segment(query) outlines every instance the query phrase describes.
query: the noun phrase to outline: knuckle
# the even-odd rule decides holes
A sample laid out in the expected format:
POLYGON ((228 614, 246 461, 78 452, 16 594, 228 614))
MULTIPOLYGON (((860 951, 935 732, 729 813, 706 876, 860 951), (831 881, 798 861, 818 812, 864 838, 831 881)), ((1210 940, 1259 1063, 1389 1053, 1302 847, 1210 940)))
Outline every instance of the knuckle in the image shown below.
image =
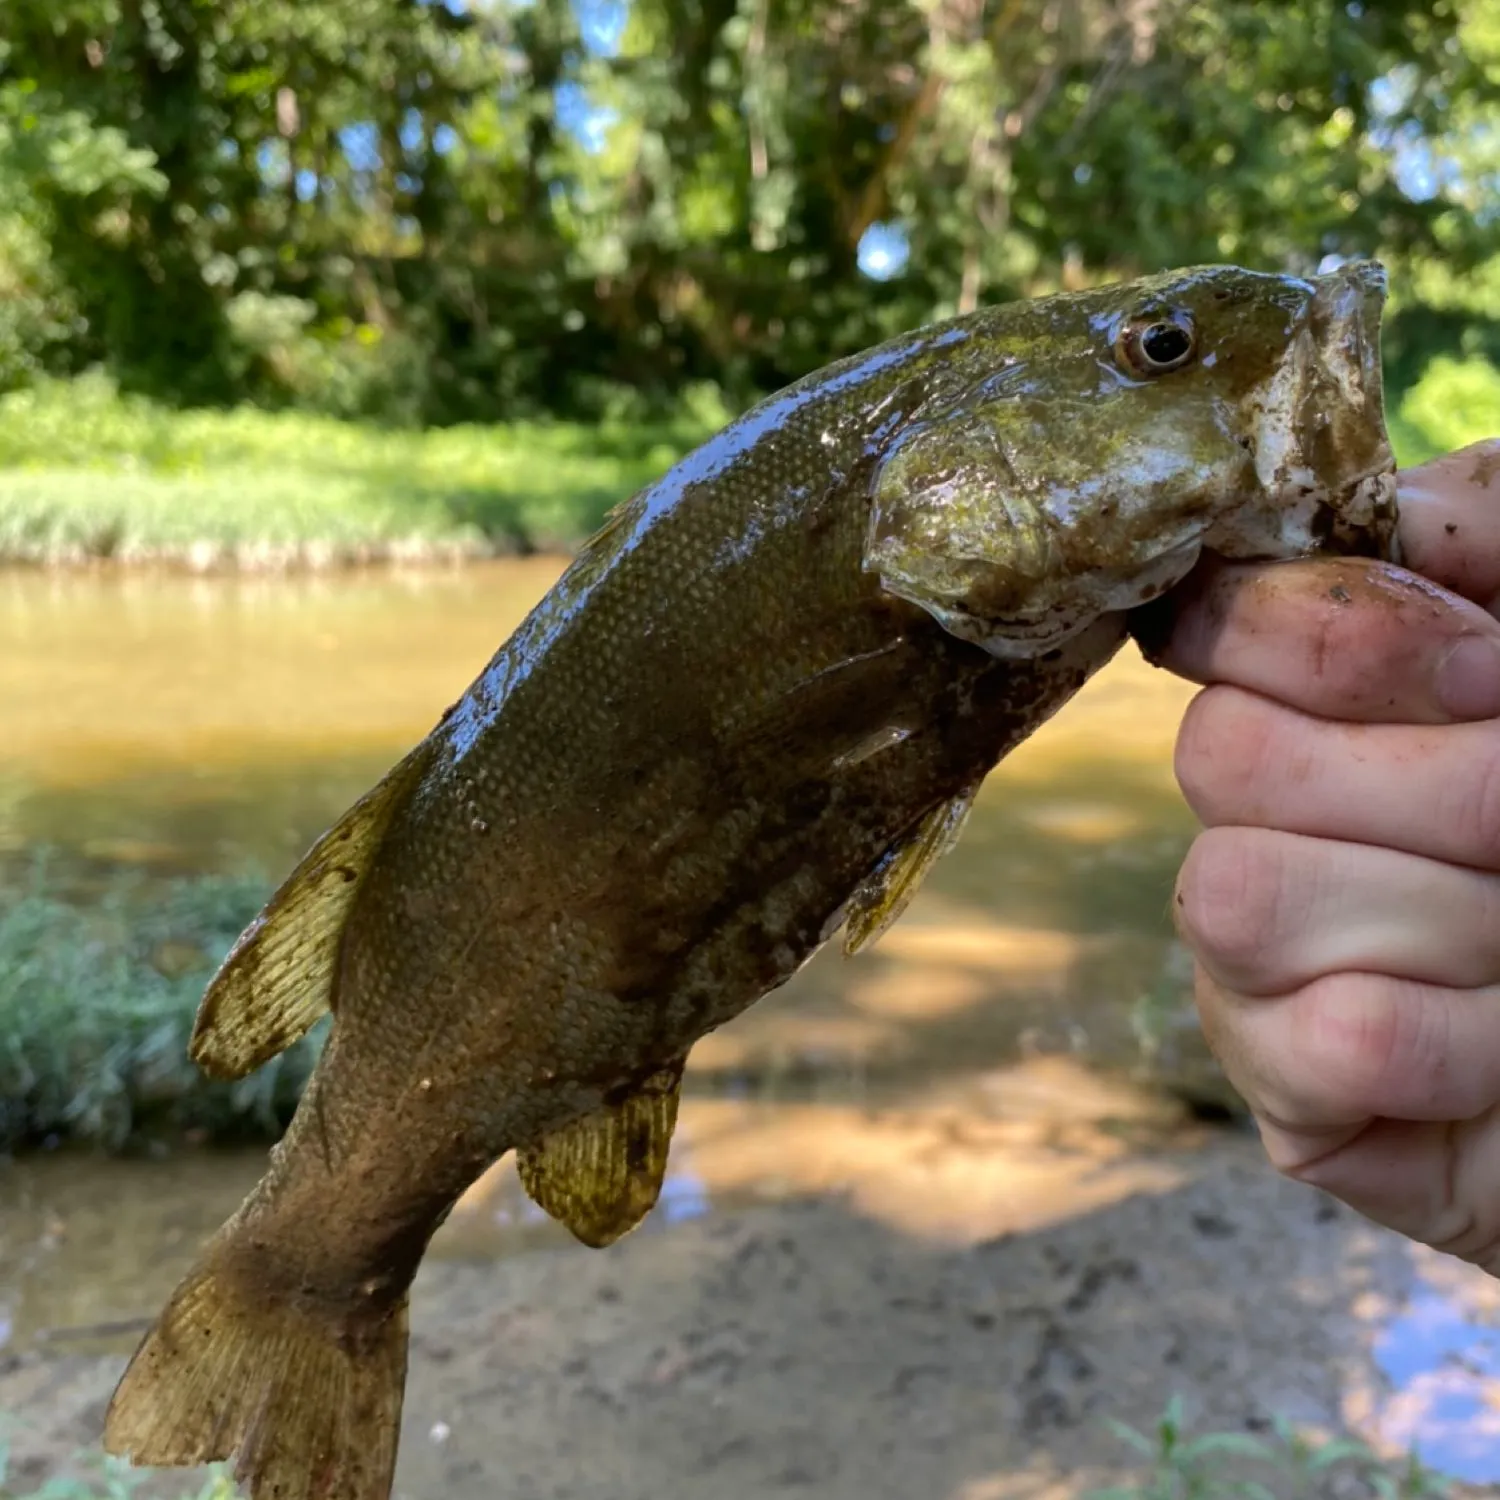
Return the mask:
POLYGON ((1228 685, 1205 688, 1190 703, 1179 730, 1174 757, 1174 773, 1191 808, 1205 822, 1223 821, 1259 778, 1266 763, 1275 727, 1256 698, 1228 685))
POLYGON ((1195 975, 1194 999, 1203 1035, 1224 1075, 1234 1089, 1257 1116, 1262 1113, 1274 1081, 1266 1079, 1264 1063, 1251 1031, 1245 1027, 1241 998, 1220 985, 1200 962, 1195 975))
POLYGON ((1332 1106, 1351 1116, 1410 1117, 1433 1106, 1450 1075, 1451 1030, 1446 1006, 1434 1003, 1424 986, 1374 975, 1346 972, 1315 980, 1303 993, 1304 1035, 1298 1043, 1306 1064, 1332 1106))
POLYGON ((1255 988, 1279 943, 1285 923, 1286 863, 1281 836, 1267 830, 1225 827, 1207 830, 1193 843, 1179 877, 1178 921, 1185 941, 1210 971, 1237 988, 1255 988))

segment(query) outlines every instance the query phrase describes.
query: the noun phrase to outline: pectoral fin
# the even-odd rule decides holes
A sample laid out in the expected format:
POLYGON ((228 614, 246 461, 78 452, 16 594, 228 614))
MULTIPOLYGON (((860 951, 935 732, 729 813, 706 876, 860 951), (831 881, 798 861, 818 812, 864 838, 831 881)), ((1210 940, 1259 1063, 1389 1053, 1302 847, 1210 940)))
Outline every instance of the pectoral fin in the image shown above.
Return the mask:
POLYGON ((640 1223, 655 1204, 661 1192, 678 1111, 683 1065, 680 1061, 654 1074, 629 1097, 583 1117, 516 1153, 520 1179, 529 1197, 585 1244, 599 1249, 612 1243, 640 1223))
POLYGON ((975 783, 957 796, 929 813, 906 840, 890 849, 877 868, 855 894, 848 907, 844 943, 845 955, 851 955, 880 937, 900 916, 933 866, 955 844, 970 813, 981 783, 975 783))
POLYGON ((343 928, 393 814, 418 779, 431 755, 431 743, 425 739, 321 836, 239 939, 210 983, 199 1008, 189 1050, 194 1061, 210 1076, 229 1079, 245 1076, 293 1044, 331 1007, 338 947, 343 928))

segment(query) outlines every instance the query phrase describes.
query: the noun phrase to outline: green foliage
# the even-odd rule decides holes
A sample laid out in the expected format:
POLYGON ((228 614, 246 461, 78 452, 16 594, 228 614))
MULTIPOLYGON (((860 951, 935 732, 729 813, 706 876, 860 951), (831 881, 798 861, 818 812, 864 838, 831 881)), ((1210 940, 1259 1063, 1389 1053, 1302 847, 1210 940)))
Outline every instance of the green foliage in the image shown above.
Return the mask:
MULTIPOLYGON (((17 388, 47 373, 50 355, 64 345, 76 322, 70 297, 52 268, 44 237, 36 224, 21 214, 0 214, 0 392, 17 388)), ((24 189, 0 172, 0 198, 15 204, 24 189)))
POLYGON ((206 979, 268 894, 261 881, 223 877, 148 883, 142 878, 121 878, 82 901, 64 900, 43 860, 0 902, 0 1150, 56 1135, 118 1149, 143 1129, 203 1129, 217 1136, 278 1134, 288 1119, 313 1061, 320 1038, 307 1039, 249 1078, 230 1084, 209 1082, 187 1059, 187 1041, 206 979))
POLYGON ((631 0, 586 11, 620 24, 603 40, 571 0, 143 0, 8 0, 0 61, 0 292, 0 384, 105 364, 124 385, 174 403, 252 401, 409 424, 510 421, 544 412, 596 416, 623 393, 646 412, 709 380, 741 401, 890 331, 987 300, 1205 258, 1308 270, 1325 254, 1380 254, 1393 265, 1407 314, 1396 340, 1408 385, 1435 353, 1466 357, 1500 325, 1494 294, 1424 320, 1433 268, 1461 283, 1500 250, 1500 136, 1491 128, 1500 94, 1500 29, 1491 0, 1369 0, 1362 6, 1259 0, 989 0, 931 5, 924 0, 631 0), (862 234, 883 222, 903 226, 912 254, 902 274, 872 279, 857 268, 862 234))
POLYGON ((1446 1480, 1423 1465, 1415 1454, 1399 1465, 1389 1465, 1363 1442, 1345 1438, 1318 1441, 1308 1438, 1283 1419, 1274 1419, 1269 1439, 1238 1432, 1190 1434, 1185 1424, 1182 1399, 1173 1397, 1151 1435, 1111 1419, 1108 1426, 1150 1469, 1137 1484, 1090 1491, 1083 1500, 1313 1500, 1334 1484, 1339 1495, 1367 1497, 1371 1500, 1445 1500, 1452 1488, 1446 1480))
POLYGON ((1500 433, 1500 369, 1479 355, 1463 360, 1440 354, 1429 363, 1414 386, 1406 393, 1397 410, 1397 424, 1393 423, 1393 436, 1404 438, 1410 463, 1421 460, 1500 433))
POLYGON ((230 559, 249 565, 390 555, 417 557, 565 547, 587 536, 610 506, 656 477, 724 420, 727 413, 712 390, 699 391, 672 420, 645 423, 615 418, 588 425, 547 420, 422 432, 385 429, 312 415, 254 409, 174 411, 140 397, 121 397, 107 380, 98 377, 37 386, 0 397, 0 559, 45 561, 80 557, 230 559))

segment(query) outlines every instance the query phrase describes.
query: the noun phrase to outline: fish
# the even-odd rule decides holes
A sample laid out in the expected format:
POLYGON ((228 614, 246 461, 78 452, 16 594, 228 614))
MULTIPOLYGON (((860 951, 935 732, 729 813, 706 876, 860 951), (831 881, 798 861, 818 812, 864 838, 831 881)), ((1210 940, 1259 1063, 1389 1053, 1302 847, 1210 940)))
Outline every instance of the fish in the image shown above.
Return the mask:
POLYGON ((983 778, 1125 645, 1134 619, 1211 552, 1230 558, 1395 557, 1395 466, 1383 423, 1379 344, 1385 272, 1368 261, 1309 278, 1214 265, 972 311, 835 362, 761 402, 617 509, 438 724, 314 843, 231 950, 204 992, 189 1047, 206 1075, 239 1079, 278 1055, 331 1011, 329 1035, 299 1105, 258 1186, 203 1249, 120 1378, 104 1422, 107 1451, 151 1467, 230 1459, 255 1500, 386 1500, 393 1482, 408 1354, 408 1292, 430 1239, 465 1189, 512 1149, 527 1194, 586 1246, 609 1246, 651 1212, 662 1186, 690 1048, 790 977, 839 932, 849 953, 874 943, 958 836, 983 778))

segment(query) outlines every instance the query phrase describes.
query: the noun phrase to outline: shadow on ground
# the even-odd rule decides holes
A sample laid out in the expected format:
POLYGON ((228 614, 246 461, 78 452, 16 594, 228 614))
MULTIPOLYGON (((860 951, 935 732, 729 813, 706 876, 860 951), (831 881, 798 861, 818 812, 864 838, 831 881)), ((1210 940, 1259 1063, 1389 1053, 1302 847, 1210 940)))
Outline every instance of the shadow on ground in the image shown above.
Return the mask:
MULTIPOLYGON (((1377 1422, 1386 1398, 1377 1359, 1377 1311, 1395 1306, 1414 1277, 1411 1252, 1310 1191, 1275 1179, 1249 1144, 1214 1140, 1173 1160, 1177 1186, 1135 1195, 1037 1229, 964 1243, 929 1239, 825 1197, 671 1223, 659 1218, 609 1252, 545 1248, 497 1262, 433 1260, 415 1292, 412 1368, 397 1491, 409 1500, 739 1500, 755 1494, 809 1493, 831 1500, 1042 1500, 1122 1477, 1131 1458, 1103 1424, 1106 1415, 1148 1425, 1175 1391, 1206 1426, 1258 1431, 1277 1413, 1336 1432, 1377 1422)), ((27 1353, 0 1367, 0 1408, 22 1417, 14 1474, 25 1483, 57 1472, 62 1454, 94 1440, 121 1355, 27 1353)))

